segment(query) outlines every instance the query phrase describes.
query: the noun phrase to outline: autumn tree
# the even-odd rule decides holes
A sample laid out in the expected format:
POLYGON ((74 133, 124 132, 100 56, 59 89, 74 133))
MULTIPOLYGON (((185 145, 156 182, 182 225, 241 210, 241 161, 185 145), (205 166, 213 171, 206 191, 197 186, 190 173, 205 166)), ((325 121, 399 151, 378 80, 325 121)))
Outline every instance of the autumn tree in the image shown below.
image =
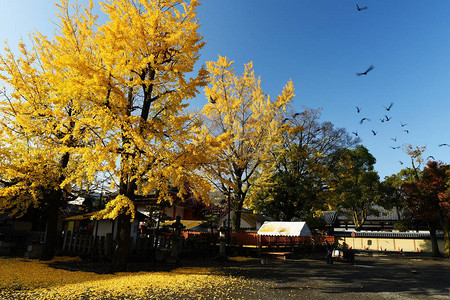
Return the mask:
POLYGON ((429 230, 433 256, 440 256, 437 239, 436 232, 439 225, 439 221, 435 210, 428 210, 429 206, 420 201, 415 202, 410 200, 417 199, 417 197, 421 192, 417 185, 421 180, 422 172, 421 168, 424 161, 423 154, 426 150, 426 146, 415 146, 408 144, 404 144, 403 151, 410 157, 411 163, 411 167, 409 169, 414 176, 414 180, 403 185, 402 187, 406 194, 408 207, 412 211, 413 215, 426 223, 429 230), (415 195, 414 198, 410 196, 415 195))
POLYGON ((417 182, 419 180, 421 169, 424 162, 423 154, 426 150, 426 146, 414 146, 409 144, 405 144, 403 147, 403 151, 410 157, 411 163, 411 168, 408 168, 412 173, 417 182))
MULTIPOLYGON (((100 173, 109 174, 119 190, 119 195, 107 205, 106 209, 97 214, 96 218, 118 218, 119 230, 113 264, 116 269, 124 269, 130 249, 130 223, 134 214, 133 200, 136 194, 146 194, 157 189, 160 200, 171 199, 169 189, 175 186, 181 199, 186 192, 186 182, 198 188, 192 190, 198 198, 206 199, 208 186, 196 172, 199 163, 208 162, 208 154, 220 148, 223 137, 204 137, 199 134, 201 122, 195 115, 182 113, 187 104, 186 100, 193 98, 200 87, 206 85, 207 71, 201 67, 197 76, 188 79, 187 74, 192 72, 204 43, 198 31, 196 16, 197 0, 187 3, 183 1, 125 0, 100 1, 100 5, 108 21, 98 25, 91 0, 89 7, 72 10, 68 0, 62 0, 59 6, 59 30, 52 40, 38 33, 34 34, 34 52, 36 56, 32 63, 39 63, 41 82, 45 81, 49 91, 40 100, 45 103, 37 114, 45 120, 52 120, 51 115, 60 115, 56 108, 68 113, 64 114, 65 122, 54 121, 54 129, 50 125, 48 130, 62 129, 70 134, 53 138, 62 143, 55 145, 53 151, 77 160, 76 168, 66 174, 59 183, 60 188, 83 178, 92 179, 100 173)), ((34 88, 33 83, 28 83, 30 91, 34 88)), ((10 80, 13 87, 16 81, 10 80)))
POLYGON ((330 180, 328 182, 331 194, 332 195, 330 205, 338 209, 341 209, 352 217, 356 230, 360 230, 367 219, 369 215, 379 213, 373 208, 380 198, 379 189, 379 177, 377 173, 374 169, 375 159, 364 146, 358 145, 354 150, 347 149, 343 154, 331 172, 330 180))
POLYGON ((393 224, 395 229, 407 229, 415 220, 412 216, 406 205, 405 193, 402 187, 403 184, 413 182, 415 179, 415 172, 410 168, 406 168, 397 173, 387 177, 381 182, 380 189, 380 200, 378 204, 387 210, 396 212, 398 220, 399 220, 397 224, 393 224))
POLYGON ((440 202, 439 203, 440 209, 442 212, 442 217, 443 228, 445 243, 445 254, 447 258, 450 258, 450 239, 449 235, 450 221, 450 168, 447 167, 446 175, 447 179, 447 182, 445 191, 439 193, 438 197, 440 202))
POLYGON ((272 178, 268 181, 266 186, 254 186, 251 192, 250 203, 255 210, 262 212, 276 220, 284 220, 288 221, 297 218, 312 217, 323 210, 324 202, 323 192, 327 189, 326 179, 329 173, 329 168, 338 160, 342 150, 353 146, 358 143, 360 139, 354 139, 342 128, 335 128, 331 122, 319 122, 320 110, 305 108, 301 113, 290 112, 284 120, 288 130, 284 131, 282 137, 282 142, 271 149, 271 155, 275 163, 266 165, 274 168, 274 170, 267 170, 263 168, 263 172, 273 173, 272 178))
POLYGON ((448 198, 446 198, 449 188, 448 182, 450 174, 450 166, 437 161, 429 161, 419 176, 419 179, 411 183, 406 183, 403 185, 406 195, 407 204, 413 215, 427 223, 430 231, 433 255, 440 256, 436 236, 436 228, 439 224, 444 231, 445 247, 445 252, 448 258, 450 249, 449 244, 449 211, 447 206, 448 198))
POLYGON ((205 93, 210 102, 204 107, 203 112, 206 119, 209 136, 216 137, 225 134, 229 137, 229 142, 225 148, 218 153, 213 163, 204 166, 208 178, 224 195, 228 195, 228 188, 232 187, 232 195, 231 200, 234 213, 233 226, 236 230, 240 228, 240 214, 251 185, 261 183, 264 178, 259 177, 258 182, 252 181, 263 163, 269 159, 271 149, 281 141, 281 133, 285 128, 282 123, 283 119, 283 113, 294 97, 294 90, 292 82, 288 82, 279 96, 274 99, 264 93, 260 85, 261 79, 255 77, 252 63, 246 64, 242 76, 235 75, 232 61, 224 57, 219 57, 218 61, 206 63, 211 76, 209 86, 205 88, 205 93))
MULTIPOLYGON (((0 190, 0 209, 11 217, 20 217, 24 215, 30 207, 37 207, 41 205, 41 200, 48 198, 50 193, 58 186, 53 183, 57 182, 59 172, 53 167, 49 159, 41 156, 30 148, 25 151, 22 149, 11 149, 11 146, 3 143, 1 148, 0 161, 2 172, 0 178, 2 188, 0 190)), ((13 145, 17 147, 26 145, 27 144, 18 142, 13 145)))
MULTIPOLYGON (((0 57, 0 78, 9 88, 2 90, 2 96, 0 100, 1 126, 1 177, 2 184, 0 209, 5 210, 12 216, 20 216, 31 206, 39 206, 41 202, 46 208, 47 216, 47 226, 46 239, 41 259, 51 259, 54 254, 57 231, 58 212, 61 205, 71 191, 71 187, 66 181, 68 174, 72 173, 77 178, 80 185, 86 179, 85 172, 76 168, 69 163, 70 152, 66 148, 86 145, 87 139, 80 137, 84 127, 77 126, 75 121, 80 117, 80 110, 75 107, 71 99, 64 101, 65 95, 56 89, 58 82, 51 79, 52 70, 40 59, 45 56, 38 47, 27 48, 25 44, 20 43, 18 56, 7 44, 5 48, 5 54, 0 57)), ((40 34, 36 33, 32 37, 37 39, 40 34)), ((73 99, 78 96, 72 95, 73 99)))

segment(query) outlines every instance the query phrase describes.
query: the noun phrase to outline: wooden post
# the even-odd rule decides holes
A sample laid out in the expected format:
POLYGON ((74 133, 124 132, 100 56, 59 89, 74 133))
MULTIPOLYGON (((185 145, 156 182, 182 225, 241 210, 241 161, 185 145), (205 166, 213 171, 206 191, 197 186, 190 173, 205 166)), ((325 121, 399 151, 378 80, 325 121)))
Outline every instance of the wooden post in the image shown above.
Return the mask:
POLYGON ((84 234, 80 236, 80 249, 79 254, 84 254, 86 249, 86 234, 85 236, 84 234))
POLYGON ((106 244, 105 240, 105 236, 101 236, 100 238, 98 247, 99 255, 102 257, 106 255, 105 250, 105 244, 106 244))
POLYGON ((91 251, 92 256, 96 257, 99 253, 98 252, 98 248, 99 238, 96 234, 93 238, 92 253, 91 251))
POLYGON ((68 238, 70 242, 71 231, 65 231, 64 234, 63 243, 63 247, 62 249, 64 253, 65 253, 67 249, 66 250, 68 240, 68 238))
POLYGON ((89 238, 87 252, 87 254, 92 254, 93 247, 94 237, 95 236, 90 235, 89 238))
POLYGON ((79 234, 76 237, 76 246, 75 251, 77 255, 80 251, 81 242, 81 238, 79 234))
POLYGON ((69 252, 70 253, 74 252, 74 246, 75 248, 76 239, 75 241, 76 236, 74 232, 73 231, 70 237, 69 248, 69 250, 68 248, 69 252))
POLYGON ((107 233, 106 235, 105 242, 105 251, 104 251, 106 256, 108 256, 112 254, 112 235, 111 233, 107 233))

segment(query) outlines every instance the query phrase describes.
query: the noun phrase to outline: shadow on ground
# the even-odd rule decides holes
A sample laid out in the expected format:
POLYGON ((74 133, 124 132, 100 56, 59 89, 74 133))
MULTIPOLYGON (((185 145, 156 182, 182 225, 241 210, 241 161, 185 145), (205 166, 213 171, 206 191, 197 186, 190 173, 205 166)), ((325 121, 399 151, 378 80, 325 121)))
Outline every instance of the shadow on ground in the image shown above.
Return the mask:
MULTIPOLYGON (((348 299, 363 299, 403 297, 417 299, 428 298, 447 299, 450 295, 450 261, 446 259, 433 259, 428 257, 399 255, 358 253, 354 262, 348 262, 336 261, 333 265, 327 264, 323 256, 311 255, 299 259, 277 260, 269 260, 267 264, 262 264, 260 259, 218 260, 213 258, 193 259, 186 258, 181 261, 181 265, 166 263, 129 263, 128 272, 169 272, 181 268, 203 267, 211 269, 213 273, 229 276, 242 277, 246 279, 265 282, 282 299, 295 297, 320 299, 339 296, 348 299)), ((48 264, 54 268, 76 271, 94 272, 100 274, 110 273, 110 265, 106 262, 78 261, 56 262, 48 264)), ((265 297, 260 295, 260 300, 265 297)))
POLYGON ((351 263, 338 261, 331 265, 326 263, 325 259, 315 257, 293 260, 273 260, 266 264, 256 261, 249 262, 245 265, 222 267, 220 272, 230 275, 263 280, 275 283, 274 289, 295 291, 316 290, 323 296, 333 294, 385 294, 385 298, 390 298, 389 294, 393 293, 415 298, 426 297, 450 297, 450 263, 448 259, 435 259, 420 257, 411 257, 395 255, 357 255, 355 262, 351 263))
MULTIPOLYGON (((111 263, 108 261, 76 260, 78 261, 56 261, 48 263, 49 266, 56 269, 61 269, 74 272, 79 271, 90 272, 98 274, 110 274, 114 273, 112 267, 111 263)), ((128 264, 126 272, 169 272, 180 267, 176 264, 166 263, 138 262, 134 262, 128 264)))

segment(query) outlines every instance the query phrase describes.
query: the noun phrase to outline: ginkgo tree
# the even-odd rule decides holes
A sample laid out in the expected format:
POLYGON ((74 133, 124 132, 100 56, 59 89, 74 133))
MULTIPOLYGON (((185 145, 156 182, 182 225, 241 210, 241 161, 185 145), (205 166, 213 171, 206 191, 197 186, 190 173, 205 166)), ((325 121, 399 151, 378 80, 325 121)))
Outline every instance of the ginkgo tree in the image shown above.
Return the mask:
POLYGON ((76 121, 81 111, 74 108, 72 100, 63 101, 60 93, 54 89, 55 81, 51 81, 45 73, 51 73, 40 59, 43 55, 35 48, 28 50, 25 44, 20 43, 18 56, 7 44, 5 48, 5 54, 0 57, 0 78, 9 88, 2 91, 0 102, 0 114, 1 133, 0 137, 2 146, 0 168, 3 187, 0 192, 1 198, 0 209, 5 210, 12 216, 22 215, 31 206, 45 205, 47 215, 47 225, 46 240, 41 259, 51 259, 54 254, 57 231, 58 211, 70 190, 69 186, 64 182, 69 173, 76 174, 79 182, 83 182, 84 172, 69 165, 70 153, 63 148, 81 146, 86 143, 80 138, 82 129, 76 126, 76 121))
POLYGON ((232 195, 230 199, 233 212, 233 228, 240 229, 240 215, 247 195, 252 184, 257 184, 270 176, 258 176, 258 181, 254 180, 262 163, 270 160, 269 150, 275 145, 281 141, 281 134, 285 127, 282 122, 284 113, 294 97, 294 90, 293 83, 289 81, 279 96, 274 99, 264 93, 261 87, 261 79, 255 76, 252 63, 246 64, 242 76, 235 75, 232 62, 228 58, 219 56, 218 61, 206 63, 211 76, 210 83, 205 89, 205 94, 209 102, 202 110, 206 120, 207 136, 215 138, 225 134, 229 137, 228 143, 221 151, 217 153, 214 160, 210 163, 204 165, 205 174, 212 183, 226 196, 232 188, 232 195))
MULTIPOLYGON (((136 194, 145 194, 157 189, 160 200, 170 200, 169 187, 178 187, 178 196, 183 197, 186 191, 186 183, 197 188, 191 191, 198 197, 206 198, 208 187, 196 171, 198 165, 209 160, 209 155, 221 148, 226 135, 208 136, 202 134, 201 121, 197 116, 183 112, 188 100, 195 96, 199 88, 207 83, 207 71, 201 67, 196 77, 188 78, 187 74, 192 72, 204 43, 198 31, 199 25, 196 18, 197 1, 113 0, 99 2, 107 20, 104 24, 97 24, 97 16, 93 14, 93 1, 86 7, 70 5, 68 0, 62 0, 59 6, 59 30, 52 39, 37 33, 33 34, 35 58, 27 65, 39 65, 39 79, 46 82, 47 89, 39 115, 45 120, 52 119, 51 115, 64 116, 64 122, 59 121, 48 127, 48 131, 60 129, 70 134, 54 137, 59 143, 51 145, 54 152, 65 155, 76 161, 76 165, 58 182, 60 187, 86 179, 93 179, 100 173, 111 174, 120 193, 104 210, 97 214, 97 218, 118 218, 119 230, 113 265, 117 269, 124 269, 129 254, 130 226, 134 211, 133 201, 136 194)), ((8 82, 17 90, 16 81, 12 79, 8 82)), ((29 89, 34 89, 33 83, 28 82, 29 89)))

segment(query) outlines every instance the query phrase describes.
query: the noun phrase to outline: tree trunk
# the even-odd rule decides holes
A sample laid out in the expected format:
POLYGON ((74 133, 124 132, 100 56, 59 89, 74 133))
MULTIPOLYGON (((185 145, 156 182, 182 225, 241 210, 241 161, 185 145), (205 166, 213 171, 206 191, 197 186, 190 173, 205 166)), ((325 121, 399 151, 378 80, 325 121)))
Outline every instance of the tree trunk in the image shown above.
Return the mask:
POLYGON ((40 257, 40 261, 41 260, 47 261, 53 259, 57 243, 57 230, 58 216, 60 200, 62 196, 61 189, 56 191, 51 191, 48 195, 47 219, 46 230, 46 237, 42 252, 40 257))
MULTIPOLYGON (((57 228, 59 214, 59 210, 61 203, 63 199, 63 192, 62 188, 57 190, 53 190, 48 193, 47 223, 46 230, 46 238, 41 255, 40 260, 50 260, 54 257, 57 244, 57 237, 58 233, 57 228)), ((63 171, 68 165, 70 155, 67 151, 60 159, 60 166, 63 171)), ((58 179, 59 184, 65 180, 65 177, 62 173, 58 179)))
POLYGON ((450 248, 449 229, 449 221, 444 215, 441 210, 439 213, 439 214, 441 226, 442 226, 445 243, 445 257, 450 258, 450 248))
POLYGON ((236 232, 237 231, 240 229, 241 221, 241 211, 239 210, 235 210, 234 213, 232 222, 233 224, 233 228, 236 232))
MULTIPOLYGON (((112 272, 122 271, 126 271, 128 261, 130 256, 131 240, 131 216, 122 213, 117 217, 118 223, 118 230, 116 238, 116 246, 113 254, 112 265, 112 272)), ((127 175, 122 175, 121 179, 120 184, 119 194, 127 196, 131 201, 134 201, 134 195, 137 188, 136 181, 134 180, 129 180, 127 175)))
POLYGON ((399 206, 395 206, 395 208, 397 216, 399 222, 403 220, 403 219, 400 212, 400 208, 399 206))
MULTIPOLYGON (((131 243, 131 217, 122 213, 117 217, 118 223, 118 232, 116 238, 116 246, 114 250, 112 261, 112 271, 126 271, 130 253, 131 243)), ((136 173, 137 169, 133 166, 129 172, 125 170, 126 161, 131 158, 136 161, 140 160, 140 156, 133 157, 128 154, 121 154, 121 171, 119 189, 119 194, 127 196, 132 201, 134 201, 135 192, 137 188, 136 180, 130 180, 136 173)), ((153 83, 147 88, 143 85, 144 99, 143 107, 141 113, 141 120, 139 126, 140 130, 138 131, 142 134, 145 122, 148 118, 148 115, 151 103, 151 95, 153 87, 153 83)), ((128 98, 126 114, 127 116, 131 116, 133 100, 133 89, 131 86, 128 91, 128 98)), ((122 126, 122 147, 125 149, 131 146, 130 138, 126 135, 126 129, 122 126)), ((147 74, 144 72, 139 76, 144 80, 147 74)), ((154 79, 155 72, 151 70, 151 79, 154 79)))
MULTIPOLYGON (((353 210, 352 214, 353 220, 355 226, 355 230, 358 231, 360 231, 362 228, 365 222, 365 217, 362 216, 360 221, 359 219, 358 212, 357 210, 353 210)), ((364 214, 363 212, 362 214, 364 214)))
POLYGON ((432 248, 432 256, 436 257, 440 257, 441 256, 438 245, 437 240, 436 233, 436 229, 434 224, 429 223, 428 225, 430 233, 430 236, 432 248))
POLYGON ((448 222, 446 222, 448 223, 443 225, 443 229, 445 244, 445 256, 448 258, 450 258, 450 246, 449 229, 448 222))
POLYGON ((232 223, 233 221, 233 227, 235 231, 236 231, 240 230, 241 226, 241 213, 243 205, 244 200, 241 192, 240 194, 239 191, 235 193, 234 198, 234 202, 235 202, 233 206, 234 213, 232 223))
POLYGON ((131 220, 129 215, 122 214, 117 217, 118 223, 118 231, 116 239, 116 244, 113 255, 112 266, 112 271, 115 272, 122 271, 126 271, 130 253, 131 239, 130 235, 131 231, 131 224, 130 220, 131 220))

